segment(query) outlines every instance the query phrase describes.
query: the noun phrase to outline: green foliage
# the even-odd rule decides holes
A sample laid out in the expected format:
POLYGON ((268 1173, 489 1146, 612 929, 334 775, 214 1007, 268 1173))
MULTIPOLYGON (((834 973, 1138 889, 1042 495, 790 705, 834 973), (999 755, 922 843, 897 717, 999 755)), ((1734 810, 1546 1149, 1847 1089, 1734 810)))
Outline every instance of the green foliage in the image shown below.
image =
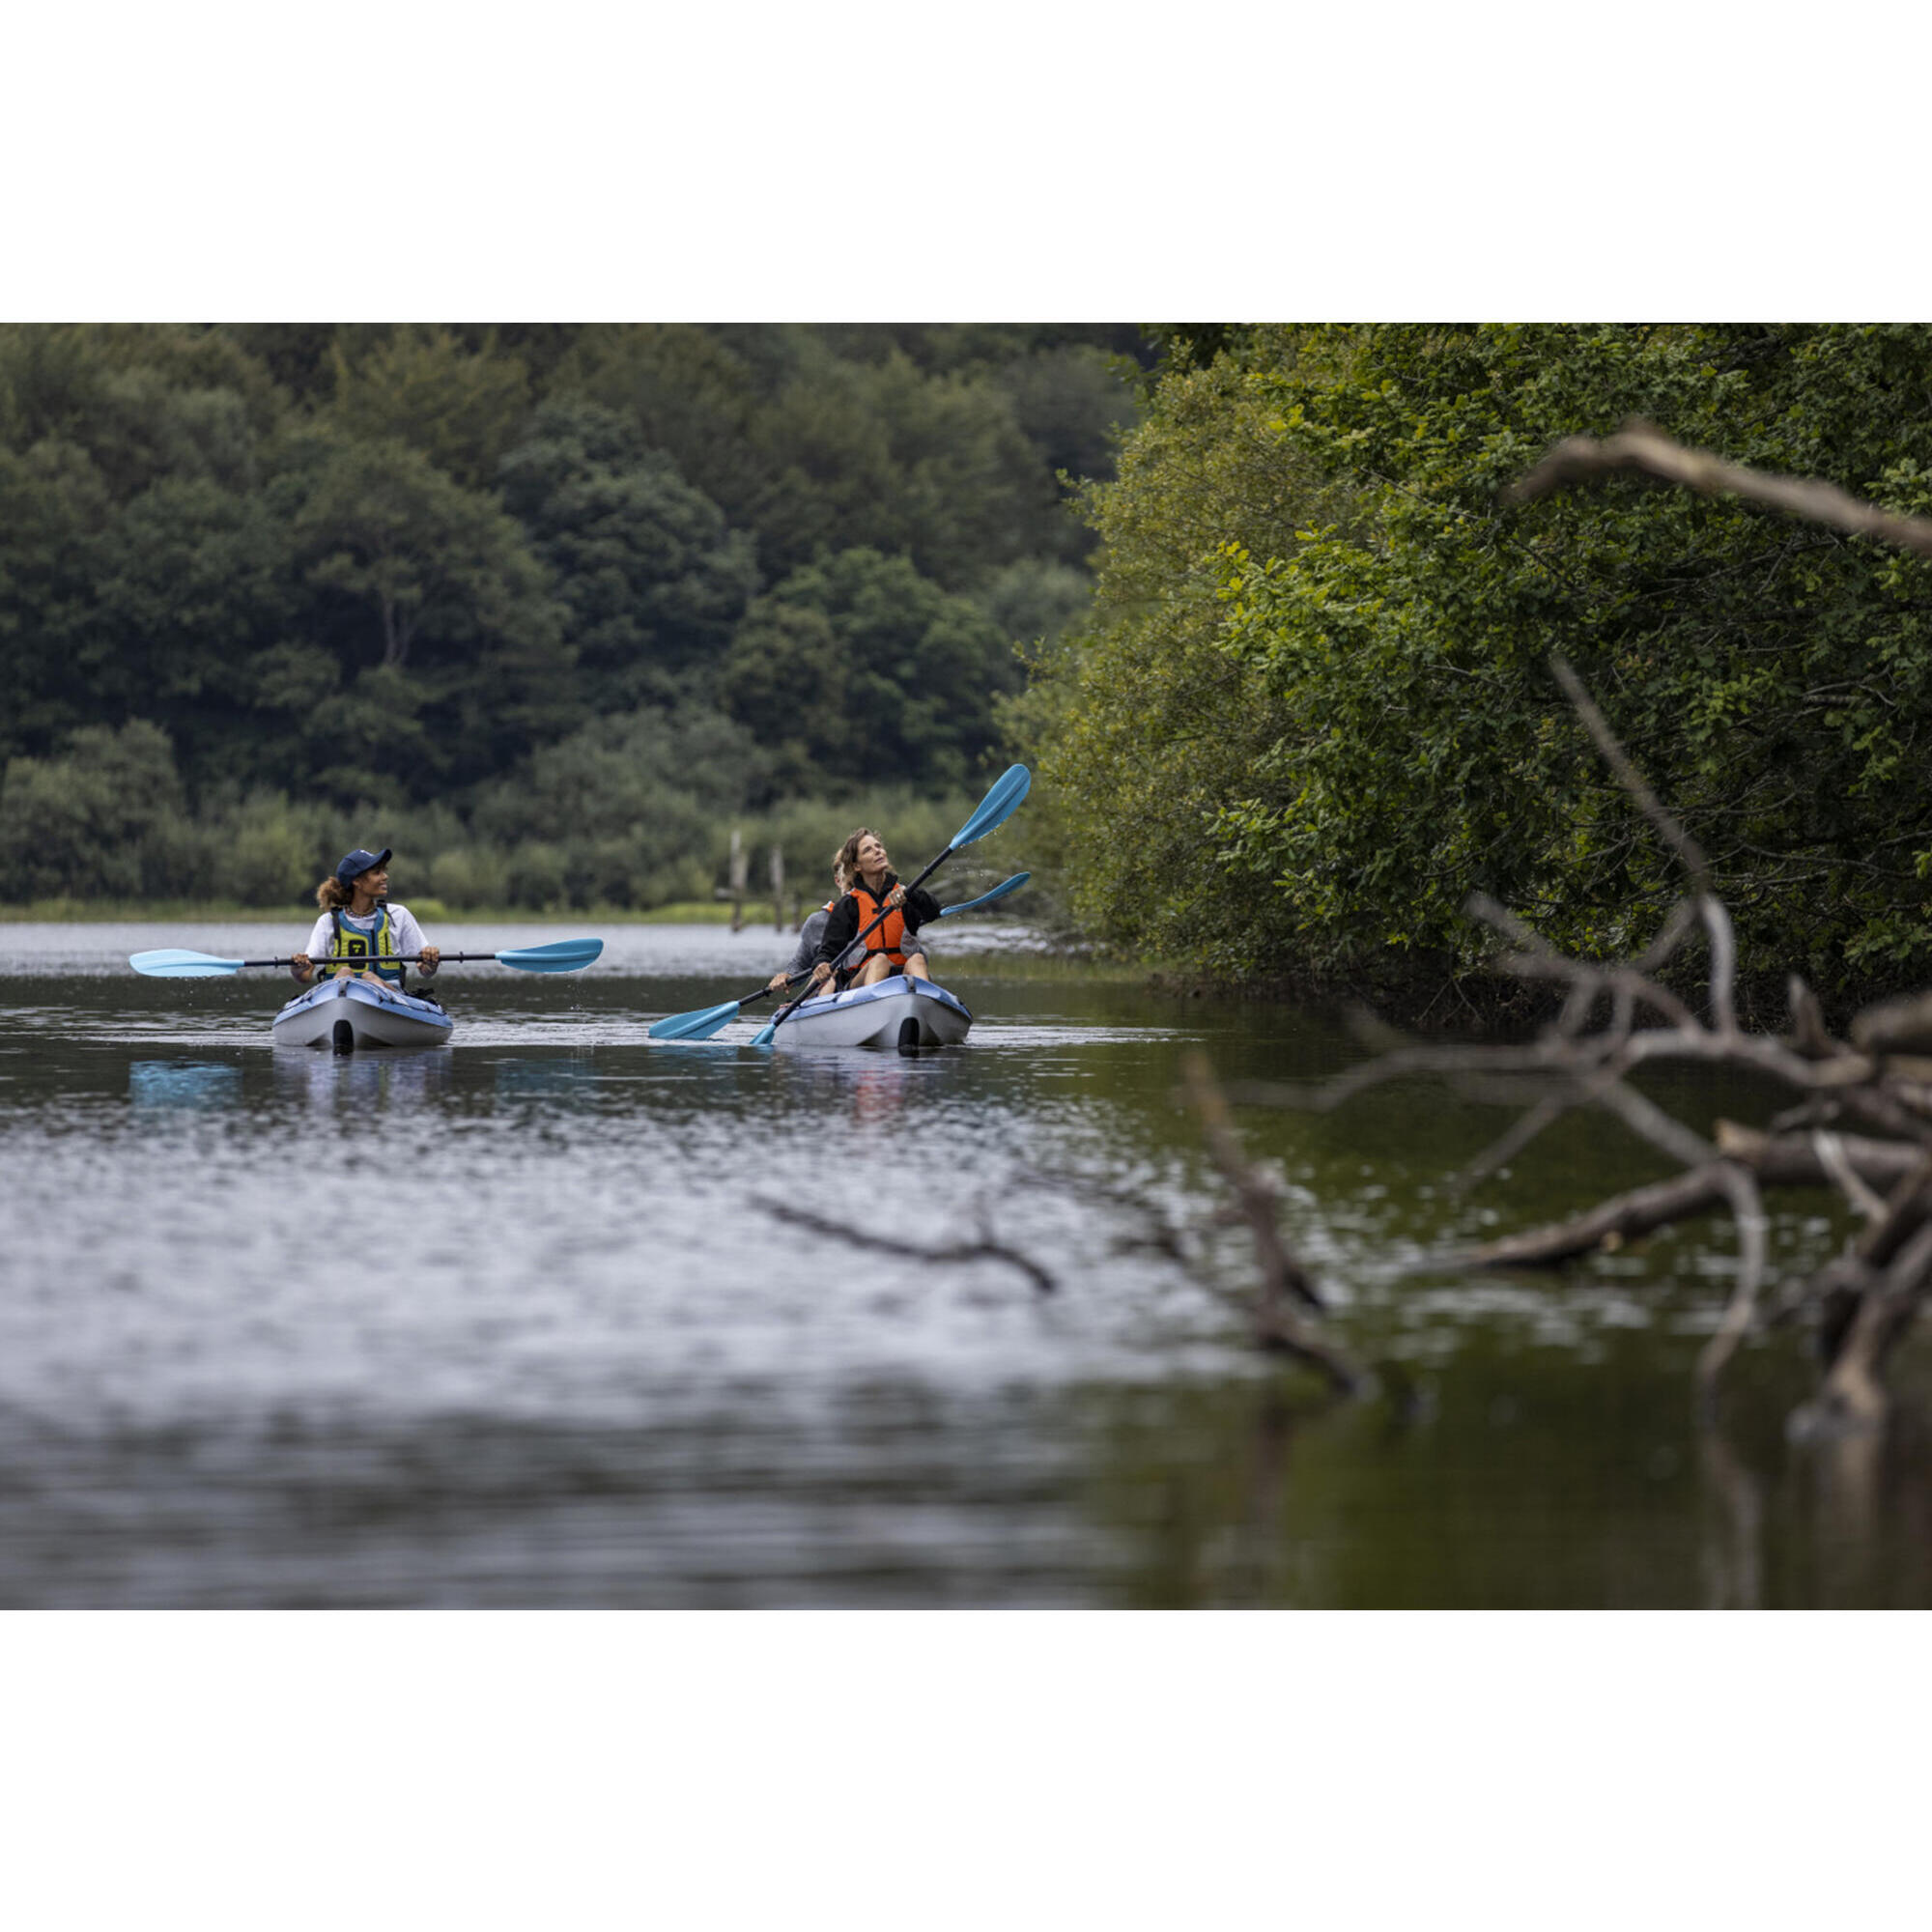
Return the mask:
MULTIPOLYGON (((774 808, 791 788, 840 799, 882 780, 933 791, 964 782, 993 747, 993 696, 1015 681, 1010 640, 1056 636, 1083 603, 1086 532, 1063 514, 1057 469, 1111 463, 1110 427, 1134 408, 1117 358, 1138 339, 1122 327, 1016 325, 867 327, 261 324, 230 327, 0 327, 0 760, 24 758, 21 800, 80 794, 97 729, 154 726, 172 744, 170 796, 197 837, 227 844, 243 894, 281 902, 294 879, 383 822, 418 829, 421 863, 445 865, 466 903, 623 897, 703 891, 722 864, 716 816, 774 808), (629 828, 513 827, 494 802, 582 758, 656 759, 645 844, 629 828), (573 737, 589 718, 618 734, 629 753, 573 737), (722 792, 706 775, 720 757, 734 767, 722 792)), ((93 849, 83 812, 70 871, 126 880, 128 866, 93 849)))
POLYGON ((719 506, 684 482, 668 454, 648 448, 632 421, 593 403, 548 403, 537 414, 529 437, 504 459, 502 473, 506 503, 554 575, 566 614, 566 638, 582 671, 582 690, 591 708, 606 714, 671 696, 686 674, 717 658, 758 586, 753 546, 745 532, 728 530, 719 506))
POLYGON ((400 329, 353 357, 339 336, 331 347, 330 361, 334 379, 333 420, 349 439, 359 441, 401 440, 467 489, 486 489, 495 483, 499 462, 518 435, 530 410, 529 380, 521 359, 497 353, 494 332, 472 353, 444 329, 400 329))
POLYGON ((1254 764, 1271 746, 1281 724, 1264 681, 1226 649, 1222 545, 1242 540, 1264 554, 1293 546, 1293 509, 1321 496, 1312 467, 1272 430, 1272 412, 1236 366, 1226 363, 1170 378, 1151 398, 1148 415, 1123 446, 1118 482, 1089 491, 1085 503, 1102 541, 1097 608, 1089 628, 1034 654, 1032 685, 1002 710, 1006 734, 1037 766, 1027 837, 1042 904, 1064 903, 1075 923, 1104 943, 1162 957, 1202 957, 1236 971, 1280 959, 1293 945, 1294 911, 1266 881, 1226 874, 1208 838, 1215 812, 1247 792, 1254 764))
MULTIPOLYGON (((1077 862, 1112 867, 1122 827, 1146 824, 1134 787, 1161 777, 1122 725, 1125 705, 1158 699, 1180 653, 1203 673, 1193 732, 1207 751, 1182 812, 1155 810, 1159 827, 1199 838, 1197 866, 1239 915, 1195 949, 1222 965, 1351 969, 1389 955, 1479 957, 1481 942, 1460 909, 1477 886, 1525 912, 1556 940, 1593 952, 1642 944, 1684 880, 1590 749, 1546 668, 1551 647, 1570 655, 1640 766, 1706 849, 1738 920, 1747 969, 1793 965, 1824 979, 1922 959, 1929 944, 1916 857, 1925 844, 1932 582, 1926 563, 1747 506, 1625 482, 1505 511, 1496 493, 1558 439, 1644 415, 1684 440, 1774 472, 1820 474, 1859 495, 1905 507, 1932 474, 1932 423, 1905 404, 1932 383, 1932 332, 1919 328, 1382 327, 1244 332, 1205 370, 1186 357, 1163 383, 1115 483, 1094 493, 1110 558, 1102 591, 1113 605, 1139 601, 1045 683, 1039 718, 1047 763, 1074 792, 1077 862), (1219 502, 1187 481, 1217 469, 1236 487, 1219 502), (1206 400, 1189 436, 1171 440, 1191 398, 1206 400)), ((1094 894, 1117 937, 1154 946, 1185 929, 1185 916, 1125 883, 1094 894)), ((1179 837, 1151 869, 1179 862, 1179 837)))
POLYGON ((973 599, 1009 641, 1023 645, 1059 638, 1077 617, 1085 616, 1093 601, 1094 581, 1089 573, 1071 564, 1030 556, 991 573, 973 594, 973 599))
POLYGON ((999 627, 969 600, 950 595, 921 576, 910 560, 862 549, 826 556, 791 575, 752 607, 722 667, 719 688, 725 706, 761 743, 778 747, 781 781, 789 788, 823 789, 840 782, 907 782, 933 789, 962 787, 994 740, 993 697, 1018 681, 999 627))
POLYGON ((205 840, 188 818, 166 733, 146 721, 133 721, 117 732, 101 725, 80 728, 65 755, 53 758, 12 757, 0 781, 0 895, 14 898, 165 896, 202 890, 209 857, 205 840))
POLYGON ((581 717, 559 614, 544 566, 530 553, 520 527, 490 497, 462 488, 405 443, 391 440, 330 445, 292 527, 310 585, 340 595, 330 633, 355 681, 324 704, 326 734, 347 746, 351 755, 320 776, 338 794, 354 793, 372 773, 421 799, 436 785, 484 777, 581 717))

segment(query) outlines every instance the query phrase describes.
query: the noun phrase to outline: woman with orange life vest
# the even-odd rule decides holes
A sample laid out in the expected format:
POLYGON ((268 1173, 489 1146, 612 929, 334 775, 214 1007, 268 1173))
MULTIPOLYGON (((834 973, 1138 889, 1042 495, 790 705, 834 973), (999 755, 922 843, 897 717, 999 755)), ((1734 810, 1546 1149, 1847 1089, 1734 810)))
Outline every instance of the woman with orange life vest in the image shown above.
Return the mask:
POLYGON ((368 964, 372 960, 402 954, 419 954, 418 997, 426 997, 440 961, 440 950, 428 944, 409 908, 387 902, 389 848, 378 853, 360 847, 344 856, 333 875, 318 885, 315 897, 321 910, 304 950, 291 959, 291 975, 301 986, 339 971, 375 976, 400 987, 405 984, 406 969, 402 964, 368 964))
POLYGON ((835 870, 841 867, 849 888, 829 912, 813 968, 812 988, 816 989, 833 976, 835 965, 863 933, 866 957, 851 983, 867 986, 896 973, 918 979, 930 979, 923 949, 915 940, 918 928, 940 915, 934 895, 920 887, 909 892, 893 873, 885 844, 869 828, 860 828, 840 849, 835 870), (867 934, 882 910, 887 916, 867 934))
MULTIPOLYGON (((817 950, 830 915, 847 889, 849 879, 842 847, 833 858, 835 897, 802 921, 795 952, 787 964, 773 975, 767 990, 781 995, 794 981, 809 972, 817 956, 817 950)), ((908 933, 901 947, 909 958, 916 952, 923 961, 928 949, 923 937, 908 933)), ((859 963, 855 956, 842 962, 848 966, 859 963)))

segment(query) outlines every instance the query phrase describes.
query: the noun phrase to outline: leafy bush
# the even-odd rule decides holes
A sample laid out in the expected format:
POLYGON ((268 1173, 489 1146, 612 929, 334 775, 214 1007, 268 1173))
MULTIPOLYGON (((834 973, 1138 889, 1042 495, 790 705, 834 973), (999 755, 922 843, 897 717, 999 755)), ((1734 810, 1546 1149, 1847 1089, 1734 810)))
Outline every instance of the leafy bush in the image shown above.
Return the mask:
POLYGON ((0 895, 10 898, 177 896, 203 892, 211 869, 210 840, 187 815, 167 735, 150 722, 135 719, 118 731, 93 725, 76 731, 65 755, 48 759, 10 758, 0 787, 0 895))

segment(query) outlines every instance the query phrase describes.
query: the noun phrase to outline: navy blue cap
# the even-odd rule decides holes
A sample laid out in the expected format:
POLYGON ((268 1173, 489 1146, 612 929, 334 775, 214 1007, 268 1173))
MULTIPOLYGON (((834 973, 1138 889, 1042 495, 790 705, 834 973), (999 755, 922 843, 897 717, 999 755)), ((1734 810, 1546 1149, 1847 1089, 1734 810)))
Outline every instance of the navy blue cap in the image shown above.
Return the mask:
POLYGON ((356 848, 346 855, 337 866, 335 875, 341 882, 350 883, 358 875, 374 867, 386 864, 392 855, 392 848, 386 848, 378 854, 363 848, 356 848))

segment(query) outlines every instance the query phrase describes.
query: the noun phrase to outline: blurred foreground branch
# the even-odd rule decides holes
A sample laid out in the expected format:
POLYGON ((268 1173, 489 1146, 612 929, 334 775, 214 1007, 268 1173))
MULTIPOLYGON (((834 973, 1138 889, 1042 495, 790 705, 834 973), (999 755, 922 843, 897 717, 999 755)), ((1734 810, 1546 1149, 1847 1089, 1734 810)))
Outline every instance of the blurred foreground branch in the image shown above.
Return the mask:
POLYGON ((1522 504, 1569 484, 1597 481, 1608 474, 1634 470, 1707 496, 1733 496, 1776 508, 1801 518, 1897 545, 1932 557, 1932 521, 1883 511, 1822 480, 1777 476, 1725 462, 1708 452, 1682 445, 1648 423, 1634 419, 1605 440, 1577 436, 1555 445, 1533 469, 1500 494, 1504 504, 1522 504))
POLYGON ((1710 889, 1700 851, 1659 803, 1567 665, 1556 668, 1611 768, 1693 876, 1693 891, 1673 910, 1657 941, 1638 958, 1604 964, 1565 956, 1495 902, 1473 895, 1466 910, 1507 942, 1503 970, 1567 990, 1558 1017, 1523 1045, 1432 1045, 1400 1040, 1332 1080, 1301 1088, 1248 1084, 1234 1091, 1245 1102, 1331 1107, 1388 1079, 1432 1074, 1469 1099, 1520 1098, 1525 1113, 1467 1172, 1479 1177, 1518 1154, 1565 1114, 1587 1108, 1607 1114, 1682 1168, 1676 1177, 1614 1196, 1566 1222, 1521 1231, 1445 1257, 1444 1265, 1464 1268, 1546 1266, 1617 1248, 1683 1219, 1725 1212, 1736 1230, 1739 1262, 1733 1291, 1697 1365, 1698 1391, 1708 1406, 1724 1366, 1747 1336, 1800 1312, 1815 1317, 1824 1367, 1818 1395, 1793 1417, 1794 1434, 1833 1434, 1874 1427, 1886 1416, 1885 1364, 1932 1290, 1932 995, 1876 1005, 1856 1016, 1844 1040, 1828 1032, 1816 998, 1796 975, 1789 980, 1790 1034, 1776 1037, 1742 1033, 1732 1008, 1733 945, 1728 911, 1710 889), (1801 1100, 1763 1132, 1718 1119, 1707 1135, 1671 1116, 1630 1083, 1642 1068, 1674 1059, 1770 1076, 1801 1100), (1764 1188, 1835 1187, 1865 1223, 1846 1252, 1806 1281, 1788 1285, 1770 1318, 1762 1308, 1769 1265, 1764 1188), (1697 933, 1708 940, 1707 1017, 1701 1017, 1654 977, 1697 933))
MULTIPOLYGON (((1302 1087, 1238 1085, 1232 1097, 1247 1103, 1333 1107, 1387 1080, 1428 1073, 1472 1100, 1511 1099, 1524 1109, 1514 1125, 1463 1170, 1462 1186, 1495 1171, 1572 1112, 1608 1115, 1683 1170, 1673 1178, 1617 1195, 1563 1223, 1521 1231, 1447 1257, 1446 1265, 1466 1268, 1546 1266, 1617 1247, 1687 1218, 1723 1212, 1734 1226, 1739 1255, 1732 1291, 1696 1366, 1699 1394, 1708 1408, 1724 1366, 1747 1336, 1800 1314, 1815 1321, 1823 1375, 1816 1396, 1791 1417, 1794 1435, 1868 1431, 1886 1418, 1885 1366, 1932 1291, 1932 992, 1865 1009, 1839 1039, 1825 1025, 1818 999, 1795 974, 1788 981, 1789 1033, 1777 1037, 1742 1032, 1734 1010, 1735 937, 1701 847, 1657 797, 1569 663, 1552 653, 1552 670, 1616 780, 1683 866, 1690 886, 1641 955, 1605 964, 1566 956, 1504 906, 1473 894, 1464 909, 1503 941, 1502 971, 1563 989, 1559 1014, 1526 1044, 1443 1046, 1388 1038, 1375 1056, 1332 1080, 1302 1087), (1704 1133, 1660 1107, 1632 1083, 1644 1068, 1675 1060, 1770 1077, 1796 1099, 1764 1132, 1718 1119, 1704 1133), (1784 1284, 1766 1313, 1769 1257, 1765 1188, 1834 1187, 1863 1223, 1842 1254, 1805 1280, 1784 1284), (1708 945, 1703 1016, 1657 977, 1695 936, 1708 945)), ((1731 495, 1932 556, 1932 521, 1885 513, 1822 481, 1767 476, 1676 443, 1646 423, 1632 423, 1609 439, 1571 438, 1503 494, 1519 503, 1564 486, 1633 469, 1709 495, 1731 495)), ((1198 1101, 1215 1159, 1228 1171, 1231 1128, 1198 1101)), ((1262 1305, 1283 1300, 1291 1282, 1263 1250, 1262 1305)))
POLYGON ((1370 1373, 1323 1332, 1318 1319, 1324 1303, 1282 1236, 1278 1220, 1278 1192, 1267 1174, 1246 1161, 1225 1099, 1205 1056, 1195 1051, 1182 1057, 1180 1097, 1200 1118, 1208 1152, 1229 1185, 1238 1216, 1248 1226, 1259 1271, 1251 1306, 1252 1334, 1258 1347, 1293 1355, 1320 1370, 1338 1390, 1350 1395, 1366 1394, 1374 1386, 1370 1373))
POLYGON ((857 1248, 887 1254, 900 1259, 941 1264, 992 1261, 1011 1265, 1027 1275, 1040 1293, 1054 1293, 1058 1285, 1047 1269, 1023 1252, 996 1238, 989 1228, 982 1225, 979 1240, 927 1245, 909 1242, 901 1237, 872 1235, 846 1222, 782 1202, 754 1197, 753 1205, 775 1218, 857 1248))

